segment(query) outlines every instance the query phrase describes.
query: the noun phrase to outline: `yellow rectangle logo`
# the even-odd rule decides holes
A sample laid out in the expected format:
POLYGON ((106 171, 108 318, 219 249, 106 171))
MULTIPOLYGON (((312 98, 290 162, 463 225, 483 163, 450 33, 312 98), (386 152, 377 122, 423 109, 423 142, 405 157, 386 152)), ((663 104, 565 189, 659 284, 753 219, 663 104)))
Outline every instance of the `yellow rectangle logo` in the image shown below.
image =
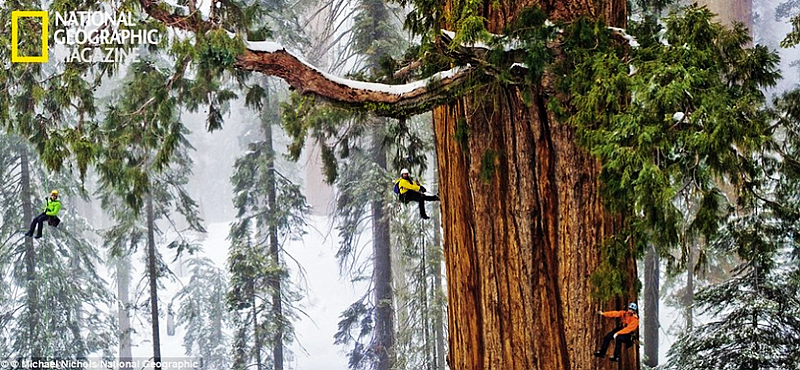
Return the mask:
POLYGON ((12 25, 12 43, 11 47, 12 51, 11 58, 11 62, 26 63, 47 63, 49 55, 48 52, 48 29, 49 21, 47 11, 12 11, 11 21, 12 25), (19 56, 18 44, 19 40, 18 31, 18 19, 23 17, 42 18, 42 32, 41 36, 42 42, 42 52, 40 56, 19 56))

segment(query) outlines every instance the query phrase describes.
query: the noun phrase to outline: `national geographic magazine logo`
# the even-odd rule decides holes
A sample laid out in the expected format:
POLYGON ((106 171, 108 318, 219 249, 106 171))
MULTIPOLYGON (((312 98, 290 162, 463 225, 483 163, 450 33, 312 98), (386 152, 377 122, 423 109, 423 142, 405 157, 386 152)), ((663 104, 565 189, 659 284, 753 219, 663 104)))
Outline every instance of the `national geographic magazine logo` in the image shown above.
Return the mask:
MULTIPOLYGON (((71 11, 52 13, 54 21, 52 33, 54 45, 65 46, 66 62, 123 62, 131 52, 124 47, 142 45, 154 45, 159 43, 161 36, 158 30, 139 28, 130 12, 123 12, 112 14, 101 11, 71 11)), ((49 59, 50 22, 51 16, 45 11, 12 11, 11 62, 16 63, 47 63, 49 59), (41 43, 41 53, 37 55, 20 55, 20 32, 36 32, 29 29, 21 29, 19 25, 20 18, 39 18, 41 22, 41 43)))

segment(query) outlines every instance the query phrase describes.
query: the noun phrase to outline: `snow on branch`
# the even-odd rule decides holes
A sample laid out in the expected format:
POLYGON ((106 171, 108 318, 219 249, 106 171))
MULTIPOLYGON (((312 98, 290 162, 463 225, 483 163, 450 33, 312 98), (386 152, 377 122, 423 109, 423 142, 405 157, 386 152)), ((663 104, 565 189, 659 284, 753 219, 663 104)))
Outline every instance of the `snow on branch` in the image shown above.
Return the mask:
MULTIPOLYGON (((272 41, 253 42, 245 41, 246 51, 234 61, 234 66, 243 70, 252 71, 284 79, 290 86, 302 94, 313 94, 324 100, 339 106, 354 108, 368 108, 376 114, 382 116, 399 118, 424 113, 459 96, 472 85, 473 68, 469 65, 440 72, 426 79, 402 85, 391 85, 351 80, 331 75, 323 72, 289 52, 281 45, 272 41)), ((169 12, 160 0, 138 0, 148 15, 170 27, 192 32, 204 32, 218 27, 208 21, 197 17, 180 15, 169 12)))
MULTIPOLYGON (((503 42, 503 51, 513 51, 522 49, 522 43, 517 39, 512 39, 508 42, 503 42)), ((468 44, 463 44, 459 46, 470 49, 478 49, 491 50, 490 46, 480 41, 476 41, 468 44)), ((456 38, 456 33, 452 31, 441 29, 442 35, 447 38, 448 43, 456 38)), ((489 33, 490 37, 495 40, 501 39, 505 36, 501 35, 493 34, 489 33)))
POLYGON ((392 94, 399 96, 412 93, 416 90, 443 80, 452 78, 462 71, 469 68, 456 67, 449 70, 440 72, 426 79, 400 85, 391 85, 378 83, 374 83, 348 79, 329 74, 319 70, 309 63, 287 51, 281 44, 269 41, 256 42, 245 41, 246 49, 252 52, 274 53, 283 52, 294 58, 299 62, 305 65, 305 68, 311 69, 333 82, 355 89, 392 94))
POLYGON ((630 46, 634 48, 638 47, 640 45, 637 40, 633 36, 628 34, 626 30, 621 28, 615 27, 608 27, 612 32, 612 33, 620 36, 627 40, 630 46))
MULTIPOLYGON (((335 105, 351 108, 366 108, 381 116, 401 118, 423 113, 439 105, 444 104, 473 89, 484 74, 492 74, 493 67, 486 59, 487 45, 479 42, 464 46, 466 53, 455 52, 451 54, 465 66, 443 71, 423 80, 401 85, 391 85, 351 80, 327 74, 289 52, 282 45, 269 41, 256 42, 245 42, 246 50, 233 64, 237 68, 282 78, 293 88, 302 94, 312 94, 335 105), (478 75, 473 66, 482 67, 482 75, 478 75)), ((175 14, 160 0, 139 0, 142 7, 149 16, 170 27, 196 33, 206 32, 219 27, 215 24, 194 14, 184 15, 175 14)), ((503 45, 513 63, 511 68, 528 68, 523 62, 524 51, 520 50, 522 43, 518 40, 509 40, 503 45)), ((612 31, 621 35, 634 47, 638 46, 636 40, 622 29, 609 27, 612 31)), ((447 44, 456 36, 451 31, 441 30, 447 44)), ((500 35, 491 35, 495 38, 504 37, 500 35)))
POLYGON ((391 85, 350 80, 325 73, 315 68, 283 49, 275 50, 271 44, 269 49, 262 51, 248 43, 247 52, 240 56, 234 65, 239 68, 282 78, 301 94, 314 94, 334 104, 357 108, 368 108, 379 115, 391 117, 403 117, 423 113, 453 98, 459 89, 467 87, 473 71, 471 67, 456 68, 438 73, 427 79, 403 85, 391 85))

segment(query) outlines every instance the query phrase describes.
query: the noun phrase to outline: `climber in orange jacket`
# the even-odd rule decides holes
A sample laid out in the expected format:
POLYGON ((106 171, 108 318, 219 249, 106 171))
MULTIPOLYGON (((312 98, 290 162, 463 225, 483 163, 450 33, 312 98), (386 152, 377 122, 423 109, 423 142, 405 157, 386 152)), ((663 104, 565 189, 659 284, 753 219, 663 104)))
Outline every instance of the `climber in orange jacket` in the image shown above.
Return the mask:
POLYGON ((595 357, 603 358, 607 350, 612 339, 615 340, 615 347, 613 357, 610 358, 611 361, 619 361, 620 357, 622 343, 632 345, 633 341, 632 336, 638 328, 639 319, 638 316, 638 308, 636 303, 630 303, 625 311, 598 311, 600 315, 613 318, 621 318, 622 326, 617 327, 608 333, 604 338, 599 351, 594 353, 595 357))

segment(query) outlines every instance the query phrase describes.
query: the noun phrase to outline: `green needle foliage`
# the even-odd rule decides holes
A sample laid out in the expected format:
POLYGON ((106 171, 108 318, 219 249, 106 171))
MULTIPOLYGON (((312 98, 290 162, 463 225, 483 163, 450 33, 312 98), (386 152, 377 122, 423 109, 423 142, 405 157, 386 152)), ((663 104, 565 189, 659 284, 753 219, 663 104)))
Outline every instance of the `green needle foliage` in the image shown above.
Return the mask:
MULTIPOLYGON (((283 356, 290 351, 284 349, 294 340, 293 322, 297 317, 299 311, 295 304, 301 297, 291 282, 290 271, 286 263, 289 258, 285 247, 288 240, 301 238, 305 231, 305 218, 309 208, 299 186, 279 171, 279 161, 274 147, 277 136, 272 129, 278 126, 277 104, 269 104, 278 95, 265 88, 247 96, 251 106, 263 110, 257 128, 263 135, 263 139, 248 144, 248 151, 235 162, 232 179, 235 195, 233 201, 238 213, 229 233, 231 244, 229 255, 230 289, 227 294, 227 305, 233 316, 233 320, 237 333, 233 342, 233 369, 244 369, 253 364, 260 368, 267 364, 276 369, 284 369, 283 356), (261 353, 272 353, 271 357, 261 353)), ((265 79, 264 87, 269 86, 265 79)))
POLYGON ((230 313, 225 302, 226 295, 229 288, 227 272, 213 265, 213 261, 207 258, 193 258, 186 262, 192 273, 190 281, 177 293, 175 298, 180 302, 177 319, 178 324, 185 325, 186 331, 183 340, 186 355, 202 357, 205 368, 215 370, 230 369, 230 362, 228 358, 230 351, 230 337, 229 332, 231 325, 230 313))
POLYGON ((97 273, 100 257, 97 248, 83 236, 91 231, 91 227, 70 208, 75 204, 73 197, 81 197, 80 185, 68 176, 47 176, 42 163, 35 159, 34 151, 20 137, 0 134, 0 167, 3 180, 0 192, 2 226, 0 230, 0 309, 0 324, 4 329, 0 334, 0 357, 9 358, 40 356, 67 357, 71 358, 87 356, 92 353, 110 354, 111 345, 115 341, 108 311, 112 303, 107 283, 97 273), (44 224, 43 237, 37 241, 22 237, 23 227, 26 231, 31 220, 24 217, 22 203, 24 187, 29 187, 34 216, 42 212, 44 199, 52 188, 59 188, 64 206, 59 216, 64 221, 56 229, 44 224), (27 269, 26 254, 32 248, 34 255, 33 271, 27 269))
POLYGON ((769 139, 766 131, 769 125, 762 88, 774 86, 779 76, 777 55, 760 46, 748 47, 750 39, 746 30, 740 25, 728 30, 712 20, 713 14, 706 9, 691 6, 666 18, 663 35, 659 26, 648 20, 631 28, 641 32, 637 39, 641 46, 630 49, 613 41, 616 36, 600 24, 580 21, 566 28, 564 50, 568 58, 556 67, 560 91, 570 96, 570 106, 551 102, 578 131, 578 140, 603 163, 601 179, 607 206, 627 220, 625 229, 609 241, 605 253, 606 264, 599 269, 593 278, 600 296, 607 297, 622 292, 617 266, 631 250, 642 251, 649 241, 662 248, 676 246, 681 227, 685 221, 674 200, 688 193, 700 199, 699 208, 689 226, 699 235, 712 239, 720 227, 729 208, 720 187, 726 183, 735 188, 745 186, 744 179, 752 176, 752 168, 746 159, 769 139))
POLYGON ((753 169, 753 176, 748 178, 736 212, 713 242, 716 248, 739 257, 743 261, 734 271, 735 276, 730 280, 705 288, 696 295, 696 302, 706 316, 705 323, 684 334, 670 351, 669 369, 794 369, 800 367, 800 348, 797 344, 800 340, 800 287, 798 275, 797 253, 800 247, 796 222, 800 213, 800 182, 798 160, 800 118, 797 108, 800 103, 798 91, 793 91, 776 102, 777 113, 768 132, 772 134, 772 139, 748 159, 753 169))
MULTIPOLYGON (((229 102, 238 96, 228 85, 244 83, 247 74, 235 69, 232 62, 244 51, 244 37, 260 40, 271 35, 270 28, 276 25, 283 26, 277 36, 289 35, 290 31, 299 29, 295 7, 286 6, 285 2, 237 1, 216 1, 204 23, 202 12, 192 11, 196 5, 194 1, 179 1, 177 6, 159 5, 162 10, 187 17, 186 22, 202 25, 196 33, 169 33, 166 25, 146 15, 137 0, 125 0, 110 7, 119 13, 131 12, 135 28, 157 30, 161 36, 160 44, 144 46, 109 45, 148 56, 136 56, 131 66, 128 89, 114 98, 106 110, 98 106, 95 93, 107 79, 118 73, 121 65, 112 63, 10 63, 10 48, 0 48, 0 62, 11 67, 0 71, 0 85, 7 94, 0 98, 0 125, 27 138, 34 146, 49 169, 56 171, 75 164, 83 178, 91 165, 102 166, 101 173, 116 186, 120 195, 136 212, 141 208, 142 196, 148 189, 147 167, 163 170, 179 140, 180 127, 175 111, 178 107, 193 112, 203 109, 207 117, 207 130, 220 130, 229 102), (109 151, 128 139, 140 139, 138 146, 156 151, 155 158, 143 158, 141 153, 127 156, 109 151), (140 138, 129 128, 132 124, 143 129, 140 138), (105 122, 104 129, 99 129, 98 116, 105 122), (231 37, 229 31, 242 36, 231 37)), ((79 1, 59 0, 48 4, 50 13, 109 9, 105 0, 79 1)), ((41 26, 35 18, 21 18, 20 27, 31 32, 21 32, 20 55, 31 55, 41 48, 34 37, 41 26)), ((6 19, 10 19, 10 11, 42 8, 40 3, 23 1, 9 4, 0 13, 6 19)), ((10 22, 0 24, 0 41, 9 46, 10 22)), ((291 45, 301 44, 303 38, 286 36, 291 45)), ((78 45, 95 49, 107 45, 78 45)))

